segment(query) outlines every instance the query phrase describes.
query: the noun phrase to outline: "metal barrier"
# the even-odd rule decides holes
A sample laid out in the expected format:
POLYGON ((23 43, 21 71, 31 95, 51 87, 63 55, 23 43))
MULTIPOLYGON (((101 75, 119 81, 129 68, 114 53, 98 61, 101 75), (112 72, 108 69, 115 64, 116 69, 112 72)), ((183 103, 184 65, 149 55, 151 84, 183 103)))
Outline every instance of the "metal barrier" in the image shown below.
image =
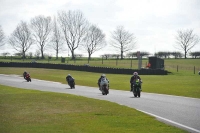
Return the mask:
POLYGON ((141 70, 136 69, 132 69, 116 68, 102 67, 92 66, 78 65, 62 64, 58 64, 40 63, 33 63, 9 62, 0 62, 0 67, 21 67, 38 68, 56 69, 69 70, 85 71, 90 72, 104 73, 117 74, 132 74, 133 72, 137 72, 141 75, 167 75, 168 72, 166 70, 158 69, 139 69, 141 70))

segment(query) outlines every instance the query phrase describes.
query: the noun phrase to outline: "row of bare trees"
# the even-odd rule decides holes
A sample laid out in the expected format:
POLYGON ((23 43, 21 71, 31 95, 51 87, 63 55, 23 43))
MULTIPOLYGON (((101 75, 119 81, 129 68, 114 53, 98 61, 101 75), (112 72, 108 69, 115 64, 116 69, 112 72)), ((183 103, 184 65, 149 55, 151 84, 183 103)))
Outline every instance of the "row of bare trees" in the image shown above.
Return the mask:
MULTIPOLYGON (((94 24, 90 24, 81 11, 73 11, 69 10, 68 12, 64 11, 60 11, 54 19, 40 15, 35 17, 31 19, 29 23, 21 21, 16 28, 12 33, 7 40, 1 27, 0 28, 0 46, 4 45, 6 41, 17 51, 22 54, 23 58, 25 58, 27 52, 33 45, 37 45, 41 55, 41 58, 44 58, 44 51, 48 48, 54 49, 57 59, 59 53, 66 50, 65 45, 71 53, 73 60, 75 57, 75 49, 79 48, 88 53, 88 59, 90 59, 93 53, 103 48, 107 45, 106 40, 105 41, 106 36, 103 32, 98 26, 94 24)), ((109 43, 119 54, 120 59, 124 59, 124 54, 127 53, 129 57, 136 55, 134 52, 129 52, 134 49, 136 45, 136 38, 133 33, 131 33, 122 26, 117 26, 115 30, 111 34, 111 38, 109 43)), ((186 59, 188 53, 194 46, 198 44, 199 38, 195 33, 194 35, 193 30, 183 30, 177 32, 176 41, 176 47, 180 50, 184 51, 184 56, 186 59)), ((144 53, 144 56, 150 54, 148 53, 144 53)))
POLYGON ((200 57, 200 51, 198 52, 191 52, 190 55, 191 56, 194 58, 200 57))
POLYGON ((97 51, 105 47, 106 46, 105 35, 101 29, 96 25, 90 24, 84 16, 82 12, 78 11, 70 11, 66 12, 62 11, 58 13, 58 18, 54 17, 54 19, 52 22, 51 17, 46 17, 41 15, 35 17, 31 19, 29 23, 22 21, 18 24, 16 28, 8 38, 7 41, 14 49, 23 55, 23 58, 25 58, 27 52, 31 46, 36 44, 40 50, 41 58, 44 58, 44 51, 48 48, 53 49, 56 53, 57 59, 59 52, 65 50, 64 44, 67 44, 68 49, 71 53, 73 60, 75 57, 75 51, 78 47, 82 49, 88 53, 88 58, 90 59, 92 54, 97 51))
MULTIPOLYGON (((154 56, 161 58, 170 58, 172 57, 176 59, 179 58, 183 58, 184 56, 184 54, 180 52, 175 52, 177 51, 173 52, 166 51, 164 52, 165 51, 161 51, 154 54, 154 56)), ((112 58, 116 58, 119 59, 120 55, 121 54, 105 54, 101 56, 106 59, 112 58)), ((125 58, 138 58, 138 52, 131 52, 127 53, 124 57, 125 58)), ((190 52, 189 55, 193 58, 197 58, 199 57, 200 59, 200 52, 190 52)), ((150 56, 152 54, 148 53, 150 52, 140 51, 140 57, 146 57, 146 58, 150 56)))

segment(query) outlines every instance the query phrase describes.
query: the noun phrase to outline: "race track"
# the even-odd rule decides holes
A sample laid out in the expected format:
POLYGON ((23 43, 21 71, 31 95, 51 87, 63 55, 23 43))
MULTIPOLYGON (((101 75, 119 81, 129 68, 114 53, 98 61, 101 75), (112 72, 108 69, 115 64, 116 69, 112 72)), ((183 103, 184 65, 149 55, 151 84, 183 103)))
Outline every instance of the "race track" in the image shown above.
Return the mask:
POLYGON ((75 89, 70 89, 68 85, 55 82, 46 81, 42 80, 32 79, 32 82, 26 82, 22 77, 15 75, 6 75, 0 74, 0 84, 10 86, 21 88, 37 90, 54 92, 63 93, 73 94, 92 98, 96 99, 105 100, 113 102, 133 108, 137 109, 150 115, 155 116, 159 120, 164 122, 178 127, 188 131, 196 133, 200 133, 200 99, 175 96, 157 94, 147 93, 141 92, 141 98, 135 98, 131 92, 127 91, 114 90, 110 89, 110 93, 106 96, 101 94, 98 88, 83 86, 78 86, 77 84, 75 89))

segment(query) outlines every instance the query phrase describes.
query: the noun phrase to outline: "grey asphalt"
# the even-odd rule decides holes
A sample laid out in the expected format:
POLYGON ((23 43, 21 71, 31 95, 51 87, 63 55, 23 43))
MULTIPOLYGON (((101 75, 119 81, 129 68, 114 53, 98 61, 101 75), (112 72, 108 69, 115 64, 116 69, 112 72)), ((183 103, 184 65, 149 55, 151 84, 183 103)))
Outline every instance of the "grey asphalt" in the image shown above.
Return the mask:
POLYGON ((131 92, 127 91, 116 90, 110 89, 110 93, 107 95, 102 95, 98 88, 93 87, 81 86, 76 85, 76 89, 70 89, 67 84, 63 84, 56 82, 46 81, 42 80, 32 79, 32 82, 26 82, 21 76, 13 75, 6 75, 0 74, 0 84, 10 86, 21 88, 36 90, 53 92, 73 94, 96 99, 105 100, 113 102, 133 108, 148 114, 156 117, 160 121, 170 124, 188 131, 189 132, 200 133, 200 99, 176 96, 157 94, 150 93, 146 93, 142 92, 140 98, 135 98, 131 92))

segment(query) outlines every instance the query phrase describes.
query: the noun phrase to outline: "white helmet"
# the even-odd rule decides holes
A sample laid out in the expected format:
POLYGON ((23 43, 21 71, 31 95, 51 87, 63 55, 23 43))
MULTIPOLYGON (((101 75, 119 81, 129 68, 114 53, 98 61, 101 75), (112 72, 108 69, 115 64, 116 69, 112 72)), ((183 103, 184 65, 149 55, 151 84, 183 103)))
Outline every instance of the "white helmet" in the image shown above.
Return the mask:
POLYGON ((67 75, 70 76, 70 74, 67 75))
POLYGON ((102 77, 106 77, 106 75, 104 74, 102 74, 102 77))
POLYGON ((136 76, 139 74, 136 72, 134 72, 133 75, 136 76))

